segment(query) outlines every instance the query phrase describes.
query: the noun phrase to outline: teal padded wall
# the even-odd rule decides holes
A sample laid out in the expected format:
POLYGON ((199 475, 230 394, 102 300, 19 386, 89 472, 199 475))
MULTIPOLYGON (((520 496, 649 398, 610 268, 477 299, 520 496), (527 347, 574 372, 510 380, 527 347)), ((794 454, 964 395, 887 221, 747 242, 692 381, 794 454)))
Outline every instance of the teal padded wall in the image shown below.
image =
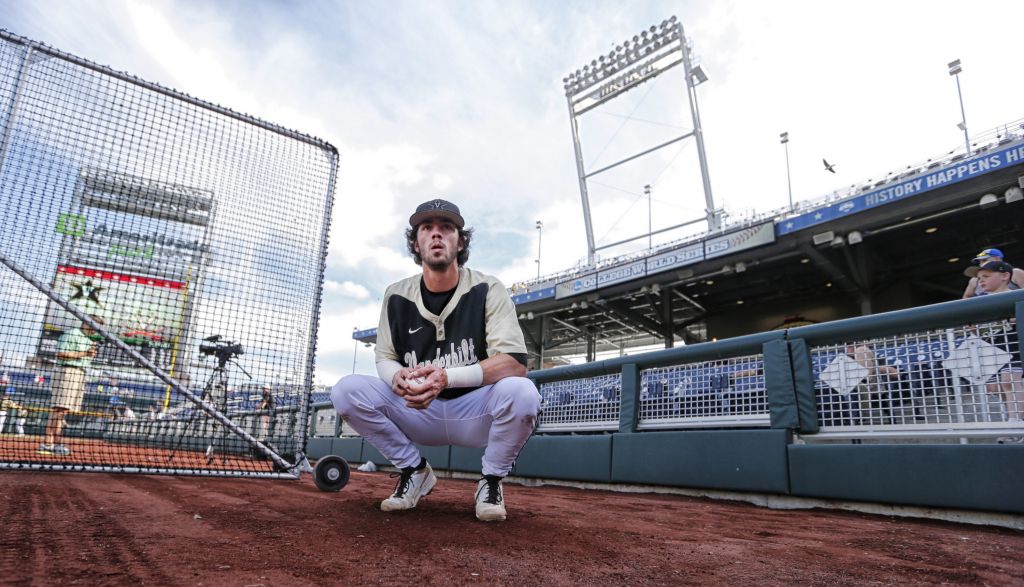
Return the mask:
POLYGON ((792 493, 799 496, 897 504, 1024 513, 1024 445, 909 445, 905 444, 861 445, 794 445, 789 447, 792 493))
POLYGON ((651 432, 614 435, 612 443, 612 465, 611 478, 612 482, 662 485, 785 494, 789 491, 786 446, 790 438, 790 431, 782 429, 730 430, 651 432))
POLYGON ((306 455, 309 459, 314 460, 318 459, 326 455, 335 454, 333 451, 332 444, 333 439, 329 437, 325 438, 310 438, 307 442, 306 451, 306 455))
POLYGON ((765 342, 762 348, 764 359, 764 368, 766 392, 767 399, 769 404, 771 427, 778 428, 799 429, 799 417, 788 342, 780 339, 765 342))
POLYGON ((362 452, 363 440, 360 438, 334 438, 332 444, 332 453, 341 457, 350 462, 361 462, 362 458, 361 456, 362 452))
POLYGON ((610 467, 613 435, 551 436, 538 435, 531 438, 524 447, 520 454, 513 471, 514 475, 540 478, 602 482, 610 482, 610 467))
POLYGON ((484 452, 484 448, 471 448, 452 446, 450 453, 450 469, 454 471, 477 473, 481 473, 481 460, 484 452))
MULTIPOLYGON (((427 459, 433 469, 447 469, 449 466, 449 446, 431 446, 417 445, 423 457, 427 459)), ((362 442, 362 451, 361 462, 371 461, 378 465, 383 465, 390 466, 391 464, 381 453, 368 442, 362 442)))

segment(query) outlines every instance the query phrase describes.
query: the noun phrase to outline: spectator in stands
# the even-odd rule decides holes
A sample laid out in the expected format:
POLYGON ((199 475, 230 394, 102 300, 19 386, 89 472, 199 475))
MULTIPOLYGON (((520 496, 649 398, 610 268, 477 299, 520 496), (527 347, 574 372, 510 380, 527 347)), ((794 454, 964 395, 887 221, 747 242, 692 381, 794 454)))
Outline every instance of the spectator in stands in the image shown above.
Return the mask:
POLYGON ((846 355, 867 369, 869 373, 856 389, 857 399, 862 424, 881 423, 883 416, 883 411, 888 411, 890 419, 892 418, 892 399, 890 385, 892 381, 899 379, 900 373, 899 368, 887 364, 882 358, 878 357, 868 345, 847 345, 845 350, 846 355), (863 421, 866 414, 868 421, 863 421))
POLYGON ((276 406, 276 401, 270 387, 264 386, 261 392, 261 399, 258 409, 262 412, 261 417, 261 433, 264 440, 274 435, 274 430, 276 423, 276 419, 274 416, 274 410, 276 406))
POLYGON ((509 293, 497 279, 465 267, 472 235, 455 204, 438 199, 421 204, 409 219, 410 228, 406 232, 408 250, 422 272, 386 288, 376 346, 377 377, 352 375, 342 378, 331 391, 331 399, 339 415, 401 471, 394 492, 379 505, 383 511, 411 510, 434 487, 437 478, 415 444, 485 447, 475 498, 476 517, 483 521, 502 521, 506 516, 501 483, 536 426, 541 398, 533 382, 526 377, 527 349, 509 293))
POLYGON ((4 389, 2 399, 0 399, 0 433, 3 433, 6 420, 9 414, 13 413, 15 417, 15 428, 19 436, 24 436, 24 427, 27 417, 27 410, 22 406, 13 400, 12 395, 15 388, 11 386, 4 389))
MULTIPOLYGON (((97 345, 91 338, 97 332, 84 322, 80 327, 68 330, 58 339, 56 356, 58 365, 51 385, 52 405, 44 435, 44 443, 40 445, 37 453, 68 457, 72 452, 63 444, 57 442, 62 436, 67 413, 79 411, 83 400, 86 373, 97 353, 97 345)), ((100 316, 90 316, 93 321, 101 325, 105 322, 100 316)))
MULTIPOLYGON (((964 272, 965 276, 969 277, 970 279, 962 297, 965 299, 980 295, 984 295, 985 291, 981 286, 977 275, 982 266, 990 262, 1005 262, 1004 256, 1001 250, 993 248, 987 248, 982 251, 972 259, 971 265, 964 272)), ((1006 287, 1010 290, 1015 290, 1024 287, 1024 270, 1017 268, 1011 268, 1011 275, 1006 287)))
MULTIPOLYGON (((1010 354, 1011 360, 999 370, 994 379, 986 384, 986 390, 990 393, 1000 393, 1003 397, 1007 412, 1007 420, 1020 426, 1024 412, 1024 386, 1020 350, 1016 329, 1012 327, 1016 321, 1010 320, 1011 328, 1006 330, 1000 329, 989 332, 986 337, 991 344, 1010 354)), ((987 261, 979 267, 976 276, 981 292, 977 295, 992 295, 1012 291, 1011 284, 1016 270, 1007 263, 1000 261, 987 261)), ((1006 437, 998 439, 1000 443, 1024 443, 1024 437, 1006 437)))

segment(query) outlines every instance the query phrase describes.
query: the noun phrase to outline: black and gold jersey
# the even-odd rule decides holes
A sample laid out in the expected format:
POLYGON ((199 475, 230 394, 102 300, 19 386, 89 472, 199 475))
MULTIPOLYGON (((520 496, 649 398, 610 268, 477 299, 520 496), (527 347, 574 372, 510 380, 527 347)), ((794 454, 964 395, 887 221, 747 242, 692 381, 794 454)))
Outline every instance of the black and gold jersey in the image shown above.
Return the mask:
MULTIPOLYGON (((376 361, 394 360, 407 368, 432 364, 442 368, 472 365, 500 353, 507 354, 526 365, 526 348, 513 303, 504 286, 495 278, 462 266, 459 270, 459 282, 451 298, 438 315, 425 307, 421 289, 422 275, 412 276, 389 286, 385 292, 377 335, 376 361)), ((476 388, 448 388, 439 395, 440 400, 462 396, 476 388)))

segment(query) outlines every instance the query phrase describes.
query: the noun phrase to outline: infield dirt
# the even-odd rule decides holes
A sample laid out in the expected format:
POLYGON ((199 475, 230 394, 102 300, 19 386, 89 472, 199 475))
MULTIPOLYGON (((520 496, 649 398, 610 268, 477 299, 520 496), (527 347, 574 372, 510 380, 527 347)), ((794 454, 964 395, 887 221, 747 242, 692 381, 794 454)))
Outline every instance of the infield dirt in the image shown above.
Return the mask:
POLYGON ((433 492, 414 511, 384 515, 376 506, 393 488, 387 473, 353 473, 351 483, 338 493, 321 493, 308 475, 299 481, 259 480, 0 471, 3 530, 0 534, 0 583, 18 585, 398 585, 492 584, 539 585, 800 585, 931 584, 1024 585, 1024 533, 1006 529, 818 510, 773 510, 745 504, 666 495, 626 494, 555 487, 530 488, 506 483, 507 523, 483 524, 473 518, 473 481, 442 478, 433 492))

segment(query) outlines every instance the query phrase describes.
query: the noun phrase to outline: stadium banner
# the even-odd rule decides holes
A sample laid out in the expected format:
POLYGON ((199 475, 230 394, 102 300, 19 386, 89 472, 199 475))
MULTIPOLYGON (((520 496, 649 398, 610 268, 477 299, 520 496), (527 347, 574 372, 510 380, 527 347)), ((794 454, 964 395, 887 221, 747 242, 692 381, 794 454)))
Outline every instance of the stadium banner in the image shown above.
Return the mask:
POLYGON ((597 287, 597 273, 592 273, 570 281, 559 283, 556 287, 555 299, 560 299, 595 290, 597 287))
POLYGON ((645 276, 646 272, 646 261, 642 259, 641 260, 606 270, 598 271, 597 286, 602 287, 639 278, 645 276))
POLYGON ((646 260, 646 273, 649 275, 697 263, 704 259, 704 246, 702 242, 682 247, 674 250, 656 255, 646 260))
POLYGON ((1004 149, 976 156, 916 177, 884 186, 879 189, 820 208, 799 216, 781 221, 776 225, 776 232, 779 236, 797 231, 816 225, 826 223, 845 216, 881 206, 1004 168, 1024 163, 1024 145, 1019 144, 1004 149))
POLYGON ((723 256, 744 250, 772 243, 775 239, 774 222, 768 222, 753 226, 742 230, 704 241, 704 259, 710 259, 723 256))

